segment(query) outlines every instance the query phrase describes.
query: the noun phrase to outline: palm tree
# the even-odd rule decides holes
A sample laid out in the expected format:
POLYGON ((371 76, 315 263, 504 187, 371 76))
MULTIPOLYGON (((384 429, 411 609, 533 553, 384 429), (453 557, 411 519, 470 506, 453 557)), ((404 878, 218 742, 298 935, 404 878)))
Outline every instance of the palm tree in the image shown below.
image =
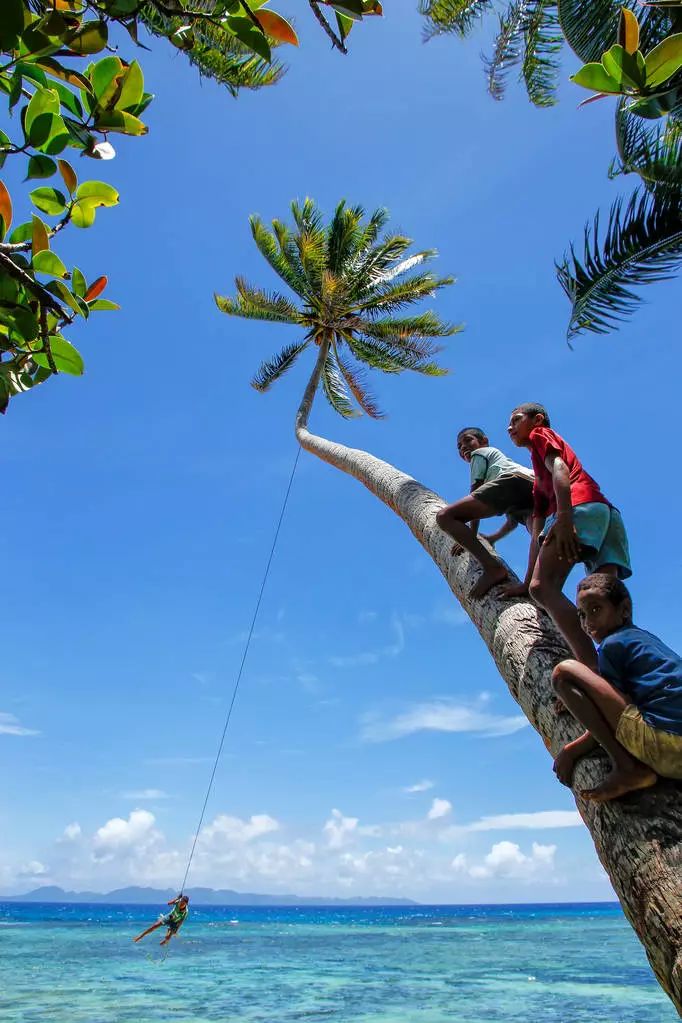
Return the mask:
POLYGON ((443 323, 431 311, 414 316, 394 316, 452 282, 452 278, 436 278, 427 270, 407 275, 437 255, 432 249, 406 256, 412 240, 401 235, 380 236, 388 218, 385 210, 379 209, 363 224, 364 209, 339 203, 328 229, 313 201, 307 198, 303 204, 291 203, 296 232, 275 219, 270 232, 257 217, 251 217, 251 230, 259 251, 301 302, 300 306, 286 296, 257 289, 240 277, 236 278, 237 298, 215 297, 219 309, 229 315, 296 325, 304 331, 301 340, 285 346, 273 359, 263 363, 251 383, 258 390, 264 392, 289 369, 304 351, 314 345, 324 354, 316 375, 331 406, 346 419, 364 412, 376 419, 382 415, 364 380, 366 367, 396 373, 406 370, 437 376, 447 372, 432 361, 441 349, 434 340, 454 333, 460 328, 443 323))
MULTIPOLYGON (((215 296, 218 306, 227 314, 299 325, 304 336, 261 366, 252 384, 263 391, 309 346, 317 356, 295 420, 296 437, 303 448, 358 480, 403 520, 442 572, 451 590, 479 631, 512 694, 553 755, 578 732, 574 725, 557 716, 550 679, 553 667, 569 653, 549 619, 527 600, 504 601, 492 591, 481 601, 469 597, 478 569, 471 558, 450 556, 451 540, 436 526, 436 514, 444 503, 438 495, 391 465, 366 452, 313 435, 308 428, 309 414, 320 385, 333 407, 344 417, 353 411, 347 387, 360 407, 376 416, 376 407, 345 362, 345 350, 365 365, 389 372, 411 369, 432 374, 440 372, 430 360, 435 353, 432 339, 453 333, 456 328, 442 324, 433 313, 394 319, 393 314, 451 282, 423 272, 405 278, 410 270, 435 254, 429 251, 406 257, 409 239, 393 236, 378 240, 387 215, 382 209, 363 222, 361 209, 339 205, 329 227, 324 227, 318 209, 308 200, 301 206, 293 205, 295 232, 276 220, 270 233, 256 217, 250 223, 257 247, 287 286, 304 301, 301 309, 285 295, 258 290, 237 277, 237 296, 232 299, 215 296)), ((599 760, 585 757, 576 771, 573 790, 577 805, 628 918, 643 943, 656 976, 678 1009, 682 1011, 682 900, 680 862, 682 823, 679 792, 671 782, 618 802, 603 804, 582 801, 579 792, 600 782, 603 770, 599 760)))

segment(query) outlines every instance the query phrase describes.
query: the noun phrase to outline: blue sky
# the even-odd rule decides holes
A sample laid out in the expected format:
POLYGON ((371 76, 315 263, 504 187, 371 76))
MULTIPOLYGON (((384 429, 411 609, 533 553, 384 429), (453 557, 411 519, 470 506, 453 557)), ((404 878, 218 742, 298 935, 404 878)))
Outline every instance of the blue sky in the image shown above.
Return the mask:
MULTIPOLYGON (((287 52, 291 70, 280 86, 234 101, 164 45, 142 55, 148 86, 158 97, 148 111, 149 137, 120 144, 116 161, 86 168, 121 189, 121 207, 101 212, 94 230, 64 235, 62 250, 92 277, 104 272, 123 311, 99 316, 76 338, 88 364, 85 379, 60 379, 13 403, 2 425, 6 521, 3 567, 9 606, 0 687, 1 891, 22 891, 45 882, 102 890, 127 883, 179 884, 295 449, 292 421, 310 366, 303 361, 266 397, 247 387, 253 370, 288 338, 285 328, 228 320, 213 307, 212 292, 230 293, 235 272, 269 288, 277 284, 249 237, 248 214, 285 217, 290 199, 310 194, 329 212, 340 198, 391 209, 392 224, 440 254, 436 269, 459 280, 437 298, 441 316, 467 325, 443 353, 449 377, 376 379, 388 420, 345 423, 317 402, 314 430, 380 455, 453 500, 467 490, 467 467, 456 457, 455 434, 462 424, 478 423, 503 447, 508 413, 520 400, 539 399, 624 516, 632 544, 636 618, 678 647, 676 509, 682 484, 651 473, 651 447, 666 450, 679 416, 679 281, 649 288, 647 305, 617 334, 565 344, 568 305, 554 277, 553 262, 596 209, 613 201, 620 186, 605 175, 614 148, 610 103, 575 109, 583 95, 566 82, 557 109, 537 112, 514 85, 503 104, 486 96, 479 56, 489 37, 422 43, 417 13, 403 6, 353 33, 350 57, 332 54, 315 28, 301 16, 302 50, 287 52)), ((610 889, 567 791, 556 782, 542 741, 522 721, 485 648, 431 563, 402 524, 357 484, 303 453, 191 881, 242 890, 320 894, 401 894, 437 902, 611 898, 610 889)), ((525 564, 525 541, 519 531, 502 549, 518 570, 525 564)))

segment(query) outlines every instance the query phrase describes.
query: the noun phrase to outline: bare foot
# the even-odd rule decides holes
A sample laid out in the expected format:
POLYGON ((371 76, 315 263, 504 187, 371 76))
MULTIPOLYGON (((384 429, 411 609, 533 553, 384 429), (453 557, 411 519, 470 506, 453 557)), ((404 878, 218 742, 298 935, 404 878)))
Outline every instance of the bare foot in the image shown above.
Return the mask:
POLYGON ((136 943, 140 941, 140 937, 142 936, 139 936, 132 939, 135 943, 136 943))
POLYGON ((170 939, 166 938, 167 939, 163 939, 160 943, 161 946, 167 945, 170 939))
POLYGON ((583 798, 596 802, 606 802, 623 796, 630 792, 651 787, 657 782, 658 777, 654 771, 645 765, 639 763, 631 769, 626 770, 614 769, 599 786, 593 789, 583 790, 581 794, 583 798))
POLYGON ((489 572, 484 572, 470 592, 471 599, 479 599, 486 595, 491 588, 503 582, 508 579, 508 571, 503 565, 499 565, 499 567, 489 572))

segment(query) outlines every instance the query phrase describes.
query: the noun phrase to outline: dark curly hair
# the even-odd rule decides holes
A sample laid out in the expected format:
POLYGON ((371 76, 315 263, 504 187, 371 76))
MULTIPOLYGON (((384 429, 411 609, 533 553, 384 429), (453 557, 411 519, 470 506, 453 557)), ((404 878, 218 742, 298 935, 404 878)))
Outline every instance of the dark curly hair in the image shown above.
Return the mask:
POLYGON ((626 600, 632 600, 629 591, 623 582, 615 576, 597 572, 586 576, 579 583, 577 589, 578 594, 585 591, 592 591, 606 598, 615 606, 619 606, 626 600))

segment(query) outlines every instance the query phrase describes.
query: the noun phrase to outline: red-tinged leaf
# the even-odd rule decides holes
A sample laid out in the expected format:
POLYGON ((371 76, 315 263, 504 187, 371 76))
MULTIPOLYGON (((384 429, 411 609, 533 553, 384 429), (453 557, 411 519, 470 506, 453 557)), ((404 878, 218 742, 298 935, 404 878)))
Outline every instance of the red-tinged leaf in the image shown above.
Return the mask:
POLYGON ((383 8, 379 0, 370 0, 364 3, 364 12, 365 16, 370 15, 383 16, 383 8))
POLYGON ((47 228, 40 218, 34 215, 32 216, 32 251, 33 257, 40 252, 49 250, 49 236, 47 228))
POLYGON ((590 97, 578 104, 578 109, 584 106, 600 100, 606 98, 612 97, 613 94, 603 93, 598 93, 590 97))
POLYGON ((638 21, 634 13, 627 8, 622 8, 619 22, 618 41, 623 47, 627 54, 634 55, 639 48, 639 38, 640 34, 638 21))
POLYGON ((3 232, 2 237, 8 231, 11 225, 13 212, 11 198, 9 192, 3 182, 0 179, 0 216, 3 222, 3 232))
POLYGON ((78 179, 76 173, 68 162, 62 159, 58 159, 58 165, 59 171, 70 194, 73 195, 78 185, 78 179))
POLYGON ((299 42, 298 37, 292 26, 280 15, 275 12, 266 10, 258 10, 254 14, 266 35, 274 39, 280 43, 286 43, 298 46, 299 42))
POLYGON ((105 276, 100 276, 91 284, 83 297, 85 302, 90 302, 97 298, 105 289, 108 283, 108 278, 105 276))

